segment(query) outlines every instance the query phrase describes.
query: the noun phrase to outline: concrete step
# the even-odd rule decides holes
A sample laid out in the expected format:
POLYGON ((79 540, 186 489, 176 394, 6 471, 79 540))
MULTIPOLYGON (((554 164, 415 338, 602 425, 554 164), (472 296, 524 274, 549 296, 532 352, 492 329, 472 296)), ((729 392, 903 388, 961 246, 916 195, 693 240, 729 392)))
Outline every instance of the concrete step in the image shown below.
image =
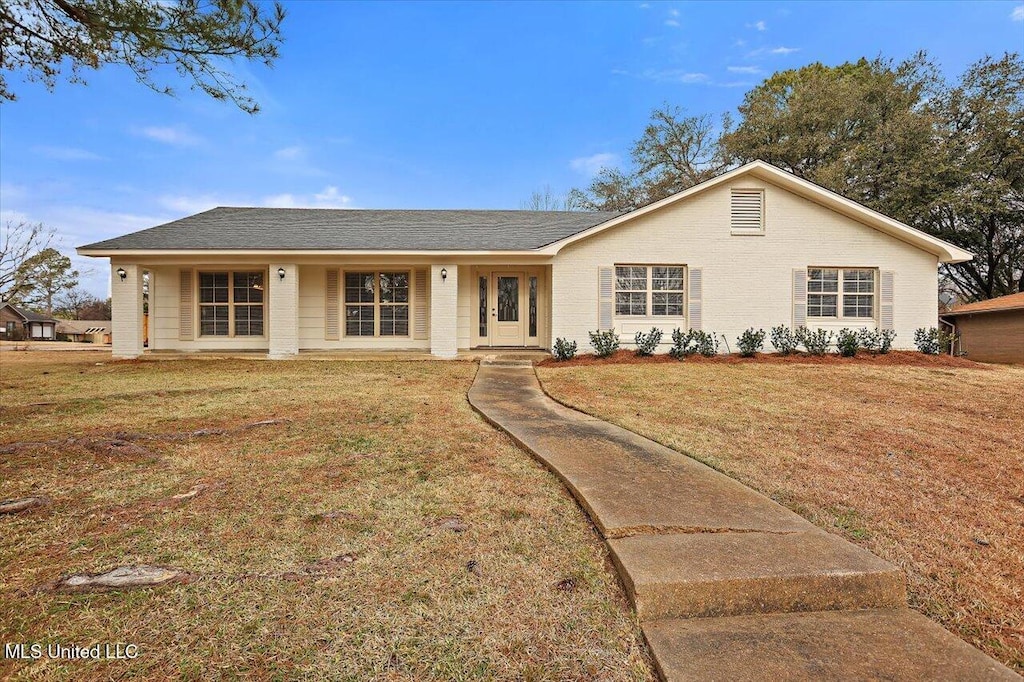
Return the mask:
POLYGON ((503 358, 499 357, 495 358, 489 357, 485 357, 480 360, 480 364, 484 366, 509 367, 517 367, 533 368, 533 361, 528 359, 512 358, 503 358))
POLYGON ((651 621, 641 625, 663 680, 719 680, 740 682, 758 680, 880 680, 903 681, 936 680, 1021 682, 1021 677, 918 613, 908 609, 837 611, 651 621))
POLYGON ((779 533, 751 532, 704 532, 644 535, 608 540, 614 559, 641 621, 675 618, 737 615, 759 613, 902 607, 907 604, 903 573, 894 566, 837 536, 816 529, 803 532, 779 533))

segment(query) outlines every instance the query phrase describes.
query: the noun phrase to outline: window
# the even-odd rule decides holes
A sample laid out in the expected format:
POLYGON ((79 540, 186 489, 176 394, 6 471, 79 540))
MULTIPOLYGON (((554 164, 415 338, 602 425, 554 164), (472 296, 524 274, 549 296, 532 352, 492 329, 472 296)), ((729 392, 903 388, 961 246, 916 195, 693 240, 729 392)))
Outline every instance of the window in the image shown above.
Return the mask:
POLYGON ((484 276, 480 276, 478 284, 479 290, 478 332, 480 337, 487 337, 487 332, 488 318, 487 314, 488 300, 488 278, 484 276))
POLYGON ((345 336, 409 336, 410 276, 408 271, 393 272, 345 272, 345 336))
POLYGON ((871 269, 808 268, 807 313, 809 317, 830 317, 840 319, 869 319, 875 317, 875 291, 876 271, 871 269))
POLYGON ((199 272, 200 334, 204 336, 262 336, 264 332, 264 272, 199 272))
POLYGON ((649 313, 654 316, 673 316, 682 317, 684 313, 684 266, 616 266, 615 271, 615 316, 645 316, 649 313))
POLYGON ((7 334, 11 335, 15 334, 17 326, 15 321, 7 321, 6 324, 6 330, 7 334))
POLYGON ((537 300, 538 292, 538 278, 532 275, 529 279, 529 295, 528 300, 529 326, 528 337, 536 337, 538 334, 538 322, 537 318, 538 314, 537 300))

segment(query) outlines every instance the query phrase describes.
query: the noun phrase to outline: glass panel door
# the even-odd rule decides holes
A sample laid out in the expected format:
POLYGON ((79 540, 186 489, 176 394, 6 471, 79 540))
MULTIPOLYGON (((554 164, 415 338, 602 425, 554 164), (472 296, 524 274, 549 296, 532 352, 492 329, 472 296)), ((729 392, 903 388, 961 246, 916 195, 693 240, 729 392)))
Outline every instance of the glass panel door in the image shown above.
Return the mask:
POLYGON ((507 277, 499 276, 497 279, 497 293, 498 299, 497 312, 498 322, 519 322, 519 277, 507 277))

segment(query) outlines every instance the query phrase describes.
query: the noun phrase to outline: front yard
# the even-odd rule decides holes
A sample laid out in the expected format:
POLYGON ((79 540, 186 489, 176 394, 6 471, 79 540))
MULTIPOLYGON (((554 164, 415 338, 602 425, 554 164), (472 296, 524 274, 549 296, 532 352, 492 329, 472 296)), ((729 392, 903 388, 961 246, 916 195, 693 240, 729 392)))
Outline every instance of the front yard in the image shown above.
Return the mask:
POLYGON ((1024 368, 971 365, 960 367, 873 366, 870 362, 815 364, 758 362, 710 363, 675 362, 633 365, 593 363, 577 367, 543 366, 537 370, 546 391, 559 400, 685 452, 763 492, 821 526, 842 535, 901 567, 908 573, 911 605, 1018 671, 1024 671, 1024 467, 1024 368))
POLYGON ((132 662, 0 661, 0 678, 214 677, 396 679, 650 679, 652 672, 634 619, 596 533, 556 479, 473 413, 464 398, 476 368, 468 363, 371 363, 239 360, 111 362, 105 353, 4 353, 0 359, 0 499, 45 494, 51 503, 28 512, 0 517, 0 641, 5 643, 136 644, 141 654, 132 662), (126 591, 71 593, 51 587, 63 575, 98 572, 133 563, 185 569, 189 577, 182 583, 126 591))

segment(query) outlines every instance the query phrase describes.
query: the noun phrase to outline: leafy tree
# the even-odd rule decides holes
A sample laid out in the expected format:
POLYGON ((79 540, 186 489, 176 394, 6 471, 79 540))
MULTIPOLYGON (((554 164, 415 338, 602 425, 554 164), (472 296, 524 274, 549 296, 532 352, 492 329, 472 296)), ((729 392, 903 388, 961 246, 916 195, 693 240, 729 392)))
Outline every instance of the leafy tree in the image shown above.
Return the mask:
POLYGON ((40 223, 6 221, 0 231, 0 301, 12 301, 32 285, 26 278, 29 273, 24 267, 25 262, 34 254, 47 249, 54 239, 54 231, 40 223))
POLYGON ((71 268, 71 260, 53 248, 46 248, 25 261, 21 268, 24 272, 24 281, 28 282, 28 287, 18 298, 31 308, 37 309, 48 315, 53 315, 55 299, 58 294, 77 286, 79 273, 71 268))
POLYGON ((958 84, 951 86, 939 78, 937 69, 922 53, 900 64, 878 58, 830 67, 818 63, 777 73, 746 94, 738 127, 721 138, 725 152, 734 163, 762 159, 977 254, 973 262, 943 267, 943 276, 955 284, 965 299, 987 298, 1024 289, 1024 120, 1024 67, 1016 54, 997 60, 986 58, 971 67, 958 84))
POLYGON ((131 69, 139 82, 163 94, 172 94, 171 87, 156 84, 154 69, 171 66, 197 88, 218 100, 230 100, 249 114, 258 111, 258 104, 246 94, 246 86, 222 66, 225 59, 240 58, 259 61, 270 66, 278 56, 281 24, 286 13, 280 3, 270 4, 251 0, 25 0, 0 0, 0 100, 15 100, 15 95, 2 71, 21 71, 29 80, 40 81, 52 90, 67 67, 71 82, 84 82, 83 68, 97 69, 107 64, 121 64, 131 69))
MULTIPOLYGON (((602 169, 586 190, 573 189, 574 200, 587 210, 628 211, 664 198, 715 176, 728 166, 721 152, 718 134, 713 119, 709 116, 686 116, 683 108, 666 105, 652 112, 650 122, 631 150, 631 159, 635 168, 632 172, 615 169, 602 169)), ((729 117, 724 117, 722 128, 728 129, 731 124, 729 117)))

